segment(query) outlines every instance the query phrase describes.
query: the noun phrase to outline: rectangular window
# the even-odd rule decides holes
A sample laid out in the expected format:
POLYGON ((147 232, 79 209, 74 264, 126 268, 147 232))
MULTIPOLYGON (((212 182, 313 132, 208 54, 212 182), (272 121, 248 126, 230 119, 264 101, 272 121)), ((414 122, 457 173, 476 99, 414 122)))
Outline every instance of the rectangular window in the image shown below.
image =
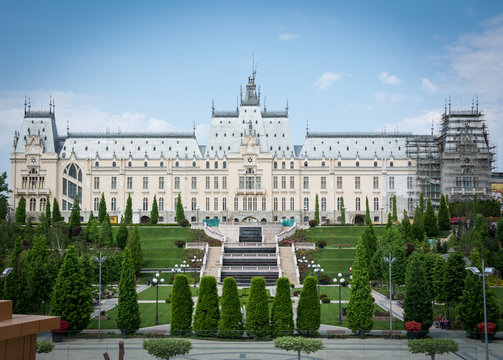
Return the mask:
POLYGON ((27 184, 28 178, 27 177, 22 177, 22 187, 24 190, 27 186, 27 184))
POLYGON ((304 177, 303 180, 303 189, 309 189, 309 177, 304 177))
POLYGON ((394 177, 390 176, 392 177, 389 177, 389 188, 390 190, 394 190, 395 186, 394 177))
POLYGON ((324 177, 321 177, 321 188, 322 190, 326 190, 326 177, 322 176, 324 177))
POLYGON ((67 180, 65 179, 63 179, 63 195, 67 195, 67 180))
POLYGON ((205 189, 208 190, 210 189, 210 178, 208 175, 205 179, 205 189))
POLYGON ((143 190, 148 190, 148 177, 143 177, 143 190))
POLYGON ((266 211, 266 198, 262 198, 262 211, 266 211))
POLYGON ((180 189, 180 177, 175 177, 174 180, 174 189, 180 189))
POLYGON ((294 176, 290 176, 290 189, 294 189, 295 187, 295 178, 294 176))
POLYGON ((214 188, 215 190, 218 189, 219 185, 218 177, 214 177, 214 188))
POLYGON ((337 178, 337 189, 342 189, 342 178, 343 177, 339 176, 337 178))
POLYGON ((358 190, 360 189, 360 177, 358 176, 356 177, 355 178, 355 189, 358 190))
POLYGON ((278 188, 278 178, 279 177, 275 176, 273 178, 273 188, 276 189, 278 188))
POLYGON ((282 189, 286 189, 286 176, 282 176, 281 181, 281 185, 282 189))
POLYGON ((255 189, 255 182, 254 184, 255 178, 253 177, 249 177, 249 176, 245 178, 246 184, 246 188, 247 190, 251 190, 255 189))
POLYGON ((100 185, 100 181, 99 177, 95 177, 94 180, 94 188, 95 190, 99 190, 100 185))
POLYGON ((234 198, 234 211, 238 211, 238 198, 234 198))
POLYGON ((379 188, 379 177, 373 177, 373 188, 374 190, 378 190, 379 188))
POLYGON ((223 198, 222 201, 222 210, 225 211, 227 210, 227 207, 226 198, 223 198))
POLYGON ((132 177, 127 177, 127 189, 130 190, 133 188, 133 184, 132 177))
POLYGON ((244 176, 240 176, 239 179, 239 189, 244 189, 244 176))
MULTIPOLYGON (((227 189, 227 178, 225 175, 222 179, 222 189, 225 190, 227 189)), ((225 201, 225 198, 224 199, 225 201)))
POLYGON ((255 178, 256 182, 256 189, 261 189, 261 178, 262 177, 258 176, 255 178))
MULTIPOLYGON (((41 176, 40 178, 39 176, 39 188, 44 188, 45 186, 45 177, 41 176)), ((81 199, 80 195, 79 198, 81 199)))
POLYGON ((407 177, 407 189, 411 190, 413 188, 412 181, 412 177, 407 177))
POLYGON ((111 177, 111 189, 114 190, 116 189, 117 183, 117 178, 115 177, 111 177))
POLYGON ((218 198, 214 198, 214 211, 218 211, 218 198))
POLYGON ((290 210, 293 211, 294 211, 295 205, 295 201, 293 197, 291 198, 290 199, 290 210))
POLYGON ((191 188, 194 190, 198 189, 197 188, 197 177, 192 177, 191 180, 191 188))
POLYGON ((207 197, 205 203, 206 207, 206 211, 210 211, 210 199, 208 198, 207 197))
POLYGON ((159 177, 159 190, 164 190, 164 177, 159 177))

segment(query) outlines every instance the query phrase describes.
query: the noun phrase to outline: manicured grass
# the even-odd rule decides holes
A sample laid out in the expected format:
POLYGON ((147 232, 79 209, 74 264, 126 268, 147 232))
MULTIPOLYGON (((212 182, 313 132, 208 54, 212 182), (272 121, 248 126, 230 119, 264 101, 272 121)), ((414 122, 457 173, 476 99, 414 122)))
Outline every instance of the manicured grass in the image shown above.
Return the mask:
POLYGON ((177 240, 188 241, 188 228, 176 227, 139 227, 139 233, 141 242, 143 258, 144 259, 143 266, 145 268, 161 268, 172 267, 176 264, 180 263, 182 255, 183 249, 177 247, 174 243, 177 240))
POLYGON ((491 287, 491 289, 495 294, 499 305, 500 311, 503 311, 503 287, 491 287))
MULTIPOLYGON (((325 286, 321 285, 320 288, 320 294, 325 294, 333 301, 338 300, 339 298, 339 287, 337 286, 325 286)), ((351 289, 347 287, 342 287, 341 290, 341 300, 349 300, 351 289)), ((301 288, 295 288, 294 291, 298 291, 297 290, 301 291, 303 289, 301 288)))
POLYGON ((349 268, 353 265, 355 254, 355 249, 317 249, 317 258, 323 269, 325 274, 329 275, 333 283, 334 277, 337 277, 338 273, 342 273, 345 278, 349 281, 349 268))
MULTIPOLYGON (((154 303, 148 304, 139 304, 140 311, 141 323, 140 327, 146 327, 155 325, 155 318, 156 304, 154 303)), ((110 316, 110 320, 101 320, 101 329, 117 329, 117 321, 118 311, 116 307, 105 313, 110 316)), ((158 307, 159 315, 159 324, 170 324, 170 305, 163 302, 159 301, 158 307)), ((98 320, 91 320, 88 325, 88 329, 98 329, 98 320)))
MULTIPOLYGON (((343 320, 341 325, 338 321, 339 309, 339 304, 330 303, 332 304, 321 304, 321 323, 323 324, 340 326, 344 327, 348 327, 347 321, 343 320)), ((389 321, 374 321, 373 330, 384 330, 389 329, 389 321)), ((404 330, 403 322, 399 320, 393 320, 393 330, 404 330)), ((375 308, 384 311, 376 305, 375 308)), ((347 307, 347 304, 343 304, 342 307, 347 307)))
MULTIPOLYGON (((138 300, 155 300, 156 298, 156 289, 153 285, 147 289, 139 293, 138 294, 138 300)), ((171 293, 172 291, 172 286, 159 286, 159 301, 165 301, 171 293)), ((197 297, 197 286, 195 289, 192 285, 190 288, 193 297, 197 297)))
MULTIPOLYGON (((327 242, 327 247, 329 248, 333 247, 333 244, 348 244, 352 247, 355 247, 358 240, 361 235, 366 227, 364 226, 318 226, 309 230, 311 234, 313 241, 323 240, 327 242)), ((385 230, 385 226, 374 226, 374 231, 378 237, 382 236, 385 230)))

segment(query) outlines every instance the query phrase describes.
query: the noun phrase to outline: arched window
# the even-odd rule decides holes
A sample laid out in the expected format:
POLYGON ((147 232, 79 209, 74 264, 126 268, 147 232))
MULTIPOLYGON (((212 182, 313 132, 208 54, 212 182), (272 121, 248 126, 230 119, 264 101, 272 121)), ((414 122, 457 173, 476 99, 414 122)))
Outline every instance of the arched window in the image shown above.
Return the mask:
POLYGON ((77 170, 74 164, 71 164, 69 170, 68 174, 70 175, 68 176, 74 179, 77 179, 77 170))
POLYGON ((99 201, 100 201, 98 197, 95 197, 93 202, 94 204, 94 211, 99 211, 99 201))
POLYGON ((192 211, 196 210, 197 205, 197 201, 195 197, 194 196, 191 200, 191 209, 192 211))
POLYGON ((147 161, 144 162, 144 167, 147 167, 148 165, 147 161))
POLYGON ((394 165, 392 160, 390 163, 390 167, 393 167, 394 165))
POLYGON ((379 209, 379 199, 378 197, 374 197, 374 211, 378 211, 379 209))
POLYGON ((65 169, 63 173, 63 185, 62 192, 65 199, 63 199, 71 204, 77 195, 81 201, 82 199, 82 172, 80 168, 75 164, 69 164, 65 169))
POLYGON ((113 167, 115 168, 116 166, 116 161, 113 161, 112 166, 113 167))
POLYGON ((245 198, 243 198, 243 211, 247 211, 247 199, 245 198))
POLYGON ((322 165, 321 163, 322 167, 325 167, 325 161, 322 161, 322 165))
POLYGON ((276 169, 277 169, 277 162, 275 161, 273 165, 274 165, 273 168, 276 169))
POLYGON ((238 204, 239 206, 238 202, 238 198, 234 198, 234 211, 238 211, 238 204))
POLYGON ((253 198, 253 210, 256 211, 257 211, 257 198, 253 198))
POLYGON ((46 198, 41 198, 40 201, 40 205, 39 209, 41 209, 38 211, 42 212, 45 211, 46 203, 46 198))
POLYGON ((95 163, 95 167, 99 167, 99 163, 97 160, 95 163))
POLYGON ((327 206, 327 202, 325 197, 322 197, 321 202, 321 211, 326 211, 327 206))
POLYGON ((226 169, 227 168, 226 164, 227 165, 225 160, 224 162, 223 160, 223 169, 226 169))
POLYGON ((378 165, 377 161, 374 161, 374 167, 377 167, 378 165))
POLYGON ((130 161, 128 161, 128 167, 132 167, 132 162, 130 161))
POLYGON ((273 200, 273 210, 276 211, 278 210, 278 199, 275 197, 273 200))
POLYGON ((294 169, 294 163, 292 160, 290 163, 290 168, 293 169, 294 169))
POLYGON ((29 209, 30 212, 35 211, 36 211, 36 200, 35 198, 31 198, 29 203, 29 207, 30 211, 29 209))
POLYGON ((215 161, 214 164, 214 168, 217 169, 218 169, 218 161, 215 161))
POLYGON ((148 198, 144 197, 146 198, 143 198, 143 211, 148 211, 148 198))
POLYGON ((304 199, 304 211, 309 211, 309 199, 310 198, 306 197, 304 199))
POLYGON ((358 196, 355 200, 355 209, 356 211, 360 211, 360 199, 358 196))
POLYGON ((196 167, 196 163, 194 160, 192 163, 192 167, 196 167))
POLYGON ((222 200, 222 211, 227 211, 227 202, 225 196, 222 200))
POLYGON ((205 200, 206 211, 210 211, 210 199, 207 197, 205 200))
POLYGON ((337 200, 337 211, 341 211, 341 197, 338 197, 337 200))
POLYGON ((248 210, 251 211, 252 209, 252 198, 248 198, 248 210))
POLYGON ((285 169, 286 168, 286 164, 284 160, 282 163, 282 169, 285 169))
POLYGON ((308 163, 306 160, 304 163, 304 167, 308 167, 308 163))
POLYGON ((390 197, 389 200, 389 211, 392 211, 393 207, 393 197, 390 197))
POLYGON ((338 161, 337 166, 340 167, 341 167, 341 163, 342 162, 338 161))
POLYGON ((175 167, 178 168, 179 167, 179 163, 178 160, 175 164, 175 167))
POLYGON ((162 160, 160 163, 160 167, 164 167, 164 163, 162 160))
POLYGON ((206 161, 206 169, 209 169, 210 168, 210 164, 209 161, 206 161))
POLYGON ((411 163, 412 165, 411 161, 408 161, 408 166, 411 167, 411 163))
POLYGON ((164 198, 162 197, 160 197, 158 203, 158 210, 160 211, 164 211, 164 198))
POLYGON ((358 160, 356 163, 356 167, 359 167, 360 164, 358 160))
POLYGON ((114 197, 112 198, 111 199, 111 211, 116 211, 116 198, 114 197))
POLYGON ((290 199, 290 211, 294 211, 295 205, 295 200, 292 196, 290 199))
POLYGON ((408 211, 412 211, 413 209, 413 200, 412 198, 408 198, 408 211))

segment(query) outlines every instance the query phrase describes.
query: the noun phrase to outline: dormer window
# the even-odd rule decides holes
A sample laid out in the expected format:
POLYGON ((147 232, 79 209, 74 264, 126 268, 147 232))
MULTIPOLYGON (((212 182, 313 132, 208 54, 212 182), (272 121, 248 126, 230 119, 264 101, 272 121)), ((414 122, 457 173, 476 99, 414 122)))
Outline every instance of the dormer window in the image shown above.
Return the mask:
POLYGON ((377 167, 378 165, 377 161, 374 161, 374 167, 377 167))
POLYGON ((209 169, 210 168, 210 164, 208 160, 206 163, 206 169, 209 169))
POLYGON ((128 163, 128 167, 132 167, 132 163, 130 160, 128 163))
POLYGON ((113 161, 112 166, 113 167, 115 168, 116 167, 116 163, 117 162, 113 161))
POLYGON ((144 162, 144 167, 147 167, 148 165, 147 161, 144 162))
POLYGON ((195 168, 196 167, 196 163, 197 162, 193 161, 192 166, 193 167, 195 168))
POLYGON ((223 169, 226 169, 226 161, 223 161, 223 169))
POLYGON ((358 160, 356 163, 356 167, 359 167, 360 164, 358 160))
POLYGON ((390 167, 393 167, 394 163, 393 165, 393 161, 390 162, 390 167))
POLYGON ((164 164, 162 160, 160 163, 160 167, 164 167, 164 164))
POLYGON ((342 162, 338 161, 337 166, 340 167, 341 167, 341 163, 342 162))
POLYGON ((99 163, 97 160, 95 163, 95 167, 99 167, 99 163))
POLYGON ((304 163, 304 167, 308 167, 308 163, 306 160, 304 163))
POLYGON ((178 160, 175 164, 175 167, 178 168, 179 167, 179 163, 178 160))

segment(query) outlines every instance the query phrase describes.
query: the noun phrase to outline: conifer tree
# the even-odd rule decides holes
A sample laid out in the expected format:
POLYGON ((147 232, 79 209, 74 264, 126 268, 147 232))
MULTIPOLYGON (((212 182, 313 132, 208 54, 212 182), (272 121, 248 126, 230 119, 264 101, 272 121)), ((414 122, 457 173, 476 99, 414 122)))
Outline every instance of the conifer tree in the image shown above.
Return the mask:
POLYGON ((421 324, 422 331, 427 333, 433 321, 432 298, 430 293, 423 260, 422 256, 418 251, 414 251, 409 258, 409 262, 407 266, 406 277, 406 292, 403 305, 404 313, 404 322, 415 321, 421 324))
POLYGON ((132 223, 132 203, 131 194, 129 193, 128 195, 125 212, 124 216, 125 224, 127 225, 131 225, 132 223))
POLYGON ((393 227, 392 213, 388 213, 388 217, 386 225, 386 230, 392 227, 393 227))
POLYGON ((430 198, 428 198, 426 212, 424 218, 424 228, 427 236, 434 237, 432 236, 437 236, 439 231, 438 226, 437 218, 435 214, 435 212, 431 203, 430 198))
POLYGON ((299 334, 305 336, 318 336, 318 330, 320 326, 321 316, 321 311, 320 302, 316 286, 317 286, 317 279, 313 276, 307 276, 304 280, 298 304, 297 311, 296 327, 299 334))
POLYGON ((442 193, 441 197, 439 209, 438 214, 438 219, 439 229, 442 230, 449 230, 451 225, 450 224, 450 219, 448 213, 448 208, 445 199, 444 195, 442 193))
POLYGON ((99 234, 99 243, 98 241, 99 246, 101 246, 110 247, 114 245, 113 240, 113 234, 108 214, 107 214, 104 219, 101 226, 99 234))
POLYGON ((53 201, 52 221, 52 224, 62 221, 62 217, 60 212, 59 205, 56 198, 54 198, 53 201))
POLYGON ((130 234, 128 241, 127 247, 131 250, 132 260, 136 275, 139 275, 143 264, 143 259, 139 234, 138 226, 135 225, 133 230, 130 234))
POLYGON ((216 336, 218 328, 218 324, 220 317, 219 305, 218 300, 217 283, 215 277, 211 276, 205 276, 200 279, 199 294, 195 312, 193 326, 195 336, 216 336))
POLYGON ((46 241, 45 235, 41 236, 35 236, 32 249, 27 253, 27 280, 31 303, 39 308, 42 302, 47 303, 49 302, 55 277, 51 273, 51 266, 49 257, 50 253, 46 241))
POLYGON ((190 334, 191 330, 193 306, 193 302, 191 293, 187 278, 185 275, 179 274, 174 277, 171 304, 171 325, 170 330, 172 335, 186 335, 190 334))
POLYGON ((340 207, 341 215, 341 222, 344 226, 346 223, 345 214, 344 199, 345 198, 341 197, 340 207))
POLYGON ((266 283, 264 277, 255 277, 251 279, 250 294, 246 307, 246 332, 251 337, 262 338, 268 335, 270 331, 269 316, 268 299, 266 291, 266 283))
POLYGON ((74 200, 73 206, 70 217, 69 222, 70 235, 71 233, 72 235, 72 229, 81 225, 80 220, 80 209, 78 196, 76 196, 74 200))
POLYGON ((403 218, 401 224, 401 229, 406 242, 411 242, 413 238, 412 231, 412 227, 406 210, 404 210, 403 213, 403 218))
POLYGON ((47 194, 46 199, 45 214, 47 225, 48 226, 50 226, 51 218, 51 209, 49 196, 47 194))
POLYGON ((366 212, 365 221, 366 225, 370 225, 372 222, 371 220, 369 206, 368 197, 366 197, 366 212))
POLYGON ((89 321, 92 310, 92 296, 91 289, 88 285, 81 262, 77 256, 75 246, 71 245, 67 251, 57 277, 52 295, 51 304, 51 312, 53 315, 60 316, 61 320, 65 320, 69 322, 69 326, 71 330, 81 330, 85 329, 89 321))
POLYGON ((398 221, 397 212, 397 206, 396 199, 396 195, 394 195, 393 198, 393 210, 392 219, 394 222, 398 221))
POLYGON ((176 213, 176 221, 178 224, 181 220, 185 219, 185 216, 180 194, 179 192, 177 200, 176 213))
POLYGON ((10 256, 9 265, 13 269, 9 275, 5 278, 5 282, 3 294, 3 299, 8 299, 13 301, 13 313, 27 313, 29 310, 29 295, 28 288, 26 283, 25 258, 23 251, 23 241, 19 236, 15 241, 14 250, 10 256))
POLYGON ((121 217, 121 220, 119 228, 116 234, 116 243, 118 247, 122 249, 126 247, 128 236, 128 232, 127 228, 125 224, 124 217, 121 217))
POLYGON ((241 306, 239 298, 236 280, 232 277, 228 277, 223 280, 223 285, 221 301, 221 310, 220 319, 218 325, 218 337, 235 338, 241 338, 244 332, 243 315, 241 312, 241 306))
POLYGON ((26 220, 26 201, 23 195, 21 195, 17 206, 15 215, 16 223, 20 224, 24 224, 26 220))
POLYGON ((361 236, 362 242, 365 248, 365 254, 367 261, 367 265, 371 262, 373 254, 376 252, 377 248, 377 239, 372 224, 369 224, 364 231, 361 236))
POLYGON ((276 293, 273 304, 271 314, 271 327, 274 336, 293 336, 295 328, 293 317, 293 313, 291 297, 290 283, 287 277, 280 277, 276 283, 276 293))
POLYGON ((455 252, 450 254, 445 267, 444 280, 444 286, 443 290, 446 302, 448 306, 452 306, 457 304, 462 296, 464 285, 460 279, 464 279, 466 270, 465 269, 466 265, 462 253, 458 252, 455 252))
POLYGON ((422 192, 420 193, 419 204, 419 210, 421 214, 422 217, 424 214, 424 196, 422 192))
POLYGON ((107 215, 107 210, 105 198, 104 193, 102 193, 99 204, 98 215, 98 221, 100 225, 101 225, 107 215))
POLYGON ((27 243, 31 245, 33 239, 34 233, 32 225, 32 218, 31 216, 27 216, 27 220, 25 226, 23 234, 23 238, 27 243))
POLYGON ((100 228, 99 228, 97 220, 91 219, 88 223, 86 230, 86 234, 88 242, 95 243, 99 243, 100 239, 100 228))
POLYGON ((95 218, 93 212, 91 211, 88 219, 88 223, 93 220, 95 220, 95 218))
POLYGON ((153 224, 157 224, 158 222, 159 217, 158 206, 155 194, 154 197, 152 207, 150 214, 150 223, 153 224))
POLYGON ((355 332, 362 330, 368 331, 372 329, 373 325, 374 304, 373 302, 369 280, 367 261, 367 257, 365 253, 365 248, 362 237, 359 238, 356 249, 355 262, 354 262, 352 271, 353 277, 351 287, 351 293, 347 310, 347 315, 348 327, 355 332))
POLYGON ((424 241, 424 237, 425 233, 424 228, 423 215, 420 207, 418 206, 417 205, 416 210, 414 216, 414 221, 412 225, 412 235, 414 239, 416 242, 421 243, 424 241))
POLYGON ((433 292, 432 296, 437 303, 444 303, 445 299, 444 286, 446 268, 446 262, 442 256, 437 255, 435 259, 434 266, 434 271, 432 288, 433 292))
POLYGON ((319 201, 318 194, 316 194, 315 199, 315 208, 314 219, 316 223, 316 227, 317 226, 320 224, 319 207, 319 201))
POLYGON ((123 253, 121 270, 120 275, 119 290, 117 323, 118 329, 127 333, 133 333, 140 328, 140 313, 137 298, 135 278, 135 272, 132 261, 130 249, 126 248, 123 253))

